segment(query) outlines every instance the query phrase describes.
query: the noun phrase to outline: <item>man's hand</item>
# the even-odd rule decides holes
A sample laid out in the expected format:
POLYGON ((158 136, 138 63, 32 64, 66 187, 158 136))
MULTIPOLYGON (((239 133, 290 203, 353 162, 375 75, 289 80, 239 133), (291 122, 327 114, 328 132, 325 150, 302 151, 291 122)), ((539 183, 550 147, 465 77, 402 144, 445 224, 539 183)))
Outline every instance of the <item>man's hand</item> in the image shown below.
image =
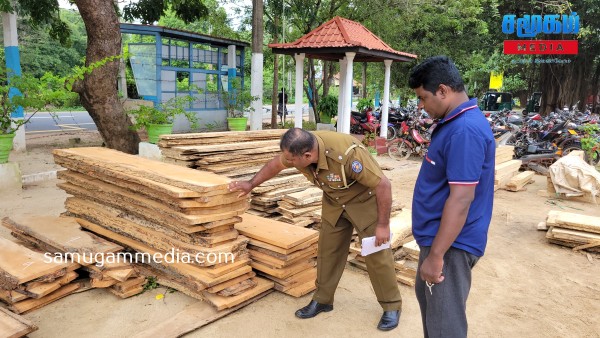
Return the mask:
POLYGON ((239 191, 240 193, 237 197, 242 197, 248 194, 253 188, 253 187, 250 181, 234 181, 229 184, 229 191, 232 192, 239 191))
POLYGON ((375 246, 379 246, 388 242, 390 237, 390 230, 389 225, 385 226, 379 225, 377 225, 375 231, 375 238, 376 236, 375 242, 375 246))
POLYGON ((430 254, 423 262, 420 268, 420 276, 422 280, 431 284, 436 284, 440 283, 444 280, 443 271, 443 264, 444 262, 443 257, 436 257, 430 254))

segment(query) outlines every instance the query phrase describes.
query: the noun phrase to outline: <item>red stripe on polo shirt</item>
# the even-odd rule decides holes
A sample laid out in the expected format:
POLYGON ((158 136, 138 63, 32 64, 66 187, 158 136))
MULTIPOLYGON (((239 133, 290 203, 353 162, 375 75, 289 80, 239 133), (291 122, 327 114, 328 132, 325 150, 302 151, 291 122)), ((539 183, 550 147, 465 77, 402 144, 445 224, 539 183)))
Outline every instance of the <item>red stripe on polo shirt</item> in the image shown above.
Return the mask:
POLYGON ((448 121, 452 119, 466 111, 474 108, 477 108, 477 105, 472 105, 474 106, 467 107, 457 113, 453 116, 445 120, 444 122, 448 121))
POLYGON ((476 185, 480 182, 479 181, 473 182, 454 182, 450 181, 447 183, 455 185, 476 185))

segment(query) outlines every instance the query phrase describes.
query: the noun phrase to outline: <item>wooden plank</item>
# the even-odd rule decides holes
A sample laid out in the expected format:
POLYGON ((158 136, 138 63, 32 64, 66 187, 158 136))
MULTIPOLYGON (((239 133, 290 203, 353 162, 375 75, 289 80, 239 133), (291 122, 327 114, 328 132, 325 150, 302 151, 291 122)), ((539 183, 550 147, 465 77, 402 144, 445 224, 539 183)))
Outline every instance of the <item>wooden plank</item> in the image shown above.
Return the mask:
POLYGON ((6 217, 2 219, 2 225, 14 231, 18 231, 42 241, 48 245, 57 249, 63 253, 77 253, 81 255, 85 254, 92 256, 99 254, 113 253, 123 250, 121 246, 105 240, 91 233, 82 230, 80 225, 73 218, 65 217, 41 216, 25 217, 24 216, 11 218, 6 217))
POLYGON ((107 290, 113 294, 123 299, 124 299, 140 294, 144 291, 144 287, 142 286, 138 286, 134 288, 124 292, 119 292, 119 291, 112 288, 108 288, 107 290))
POLYGON ((212 305, 219 311, 229 308, 233 307, 246 301, 268 290, 273 288, 274 284, 273 282, 259 277, 254 277, 253 279, 257 284, 255 287, 239 295, 230 297, 225 297, 214 294, 211 294, 207 292, 204 292, 204 296, 208 302, 212 305))
POLYGON ((502 176, 506 174, 511 172, 518 171, 522 163, 522 161, 518 160, 512 160, 496 165, 495 168, 495 176, 502 176))
POLYGON ((596 217, 588 215, 579 214, 559 211, 556 213, 556 217, 554 223, 557 227, 584 231, 593 233, 600 234, 600 217, 596 217))
POLYGON ((299 262, 291 266, 283 268, 273 268, 260 262, 256 261, 252 261, 251 264, 252 268, 258 270, 275 277, 283 279, 298 273, 304 270, 312 268, 316 265, 316 260, 312 259, 304 262, 299 262))
POLYGON ((303 191, 289 194, 283 198, 290 203, 298 205, 303 205, 311 203, 322 200, 323 191, 320 189, 315 187, 311 187, 303 191))
POLYGON ((206 289, 206 292, 211 293, 216 293, 223 290, 235 285, 245 280, 252 278, 256 276, 256 273, 252 272, 243 275, 222 283, 206 289))
POLYGON ((400 213, 390 219, 390 231, 392 234, 391 248, 394 250, 400 247, 406 238, 412 235, 412 211, 409 209, 403 209, 400 213))
POLYGON ((0 300, 1 300, 8 304, 12 304, 23 300, 29 298, 29 297, 21 293, 19 293, 14 290, 4 290, 0 289, 0 300))
POLYGON ((198 302, 191 305, 175 315, 163 321, 153 324, 150 328, 135 335, 131 338, 149 338, 153 337, 170 338, 175 338, 180 337, 199 328, 217 320, 239 309, 252 303, 269 294, 273 290, 268 290, 236 306, 226 309, 222 311, 218 311, 205 302, 198 302))
MULTIPOLYGON (((165 264, 158 264, 154 265, 149 263, 153 268, 161 267, 167 270, 190 279, 192 283, 191 286, 195 287, 197 291, 203 290, 207 287, 210 287, 239 276, 251 271, 251 267, 247 265, 219 277, 211 278, 206 268, 203 268, 189 264, 179 262, 169 263, 162 262, 165 264), (203 285, 198 285, 199 282, 203 285)), ((156 254, 164 257, 165 253, 154 249, 146 245, 139 242, 105 229, 95 224, 83 219, 78 219, 78 221, 83 227, 100 235, 109 238, 122 245, 133 249, 139 252, 146 253, 152 256, 156 254)))
POLYGON ((66 285, 46 296, 42 298, 38 299, 29 299, 10 305, 9 308, 14 312, 20 314, 27 313, 34 310, 49 304, 59 299, 69 295, 73 293, 80 288, 80 283, 72 283, 67 285, 66 285))
POLYGON ((134 182, 140 177, 161 183, 197 192, 218 191, 228 192, 228 185, 231 180, 225 177, 209 173, 148 159, 106 148, 96 147, 80 147, 82 148, 59 149, 53 149, 54 158, 67 158, 79 161, 83 163, 103 169, 103 171, 117 174, 129 178, 125 180, 134 182))
POLYGON ((524 186, 530 182, 535 175, 535 171, 524 171, 513 177, 511 179, 506 185, 506 189, 510 190, 511 191, 517 191, 521 190, 524 186))
POLYGON ((289 249, 318 236, 318 232, 314 230, 294 226, 283 222, 275 221, 248 214, 242 215, 243 221, 235 226, 240 233, 250 238, 259 240, 285 249, 289 249))
POLYGON ((303 296, 315 290, 316 286, 315 281, 308 281, 288 290, 284 291, 284 293, 292 296, 298 298, 303 296))
MULTIPOLYGON (((88 207, 74 210, 69 200, 65 207, 73 214, 80 217, 76 220, 87 230, 87 224, 81 223, 81 219, 85 219, 108 231, 122 235, 156 249, 164 252, 168 252, 172 250, 180 250, 181 253, 185 252, 193 257, 200 254, 203 257, 207 257, 211 254, 216 255, 227 253, 236 253, 244 248, 249 241, 245 237, 239 236, 233 241, 209 247, 184 242, 159 229, 146 228, 128 220, 116 217, 93 205, 84 201, 79 202, 79 204, 88 207)), ((207 266, 217 264, 213 262, 206 261, 205 263, 197 263, 198 265, 207 266)))
POLYGON ((111 287, 113 289, 119 293, 123 294, 140 286, 143 286, 146 282, 146 278, 141 276, 133 278, 132 278, 122 282, 116 284, 111 287))
POLYGON ((32 332, 36 331, 39 328, 29 320, 23 317, 13 313, 4 308, 0 307, 0 338, 16 338, 23 337, 32 332))
POLYGON ((249 249, 250 255, 252 259, 259 261, 275 268, 284 268, 292 265, 299 261, 302 261, 317 256, 317 251, 315 250, 305 252, 301 255, 288 260, 282 260, 278 258, 271 256, 261 252, 249 249))
POLYGON ((312 238, 308 241, 288 249, 281 248, 261 241, 250 238, 249 243, 251 245, 262 248, 284 255, 288 255, 293 253, 297 251, 305 249, 313 245, 318 242, 319 237, 312 238))
POLYGON ((74 271, 69 271, 66 275, 59 278, 53 282, 31 282, 26 285, 25 289, 21 290, 17 289, 17 291, 29 297, 37 299, 41 298, 57 290, 63 286, 71 282, 77 278, 78 274, 74 271))
POLYGON ((31 250, 7 239, 0 237, 0 288, 7 289, 15 289, 17 285, 25 283, 49 274, 59 274, 55 277, 59 277, 65 275, 70 263, 62 263, 54 262, 42 254, 31 250))

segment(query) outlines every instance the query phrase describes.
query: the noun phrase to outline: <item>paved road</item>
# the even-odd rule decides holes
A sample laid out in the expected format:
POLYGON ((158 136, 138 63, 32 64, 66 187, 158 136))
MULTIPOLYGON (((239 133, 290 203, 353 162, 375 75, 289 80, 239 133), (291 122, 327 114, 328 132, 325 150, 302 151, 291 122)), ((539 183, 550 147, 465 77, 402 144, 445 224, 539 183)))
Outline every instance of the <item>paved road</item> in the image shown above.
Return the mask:
MULTIPOLYGON (((90 131, 98 129, 87 111, 63 111, 54 113, 44 112, 39 112, 32 117, 30 121, 25 127, 26 134, 31 134, 76 131, 82 131, 86 130, 90 131)), ((271 118, 271 106, 266 104, 263 108, 263 122, 269 122, 271 118)), ((294 111, 295 105, 288 105, 288 113, 286 117, 286 121, 293 121, 294 111)), ((303 104, 303 116, 308 118, 308 104, 303 104)), ((26 114, 26 120, 32 114, 26 114)))
MULTIPOLYGON (((93 130, 97 130, 96 125, 86 111, 65 111, 52 113, 46 112, 39 112, 32 117, 30 121, 25 127, 26 134, 48 133, 57 132, 93 130)), ((25 118, 27 119, 32 114, 26 114, 25 118)))

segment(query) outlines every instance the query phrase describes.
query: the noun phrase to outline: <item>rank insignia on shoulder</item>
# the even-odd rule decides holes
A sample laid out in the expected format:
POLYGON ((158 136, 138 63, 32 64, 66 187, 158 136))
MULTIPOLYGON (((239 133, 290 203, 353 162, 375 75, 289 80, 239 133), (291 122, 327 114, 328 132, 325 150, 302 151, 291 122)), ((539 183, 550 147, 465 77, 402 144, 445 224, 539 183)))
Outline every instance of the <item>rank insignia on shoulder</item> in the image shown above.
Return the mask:
POLYGON ((329 182, 341 182, 341 178, 340 176, 336 174, 331 173, 327 175, 326 178, 329 182))
POLYGON ((363 166, 358 160, 354 160, 351 165, 352 169, 355 173, 359 173, 363 170, 363 166))

